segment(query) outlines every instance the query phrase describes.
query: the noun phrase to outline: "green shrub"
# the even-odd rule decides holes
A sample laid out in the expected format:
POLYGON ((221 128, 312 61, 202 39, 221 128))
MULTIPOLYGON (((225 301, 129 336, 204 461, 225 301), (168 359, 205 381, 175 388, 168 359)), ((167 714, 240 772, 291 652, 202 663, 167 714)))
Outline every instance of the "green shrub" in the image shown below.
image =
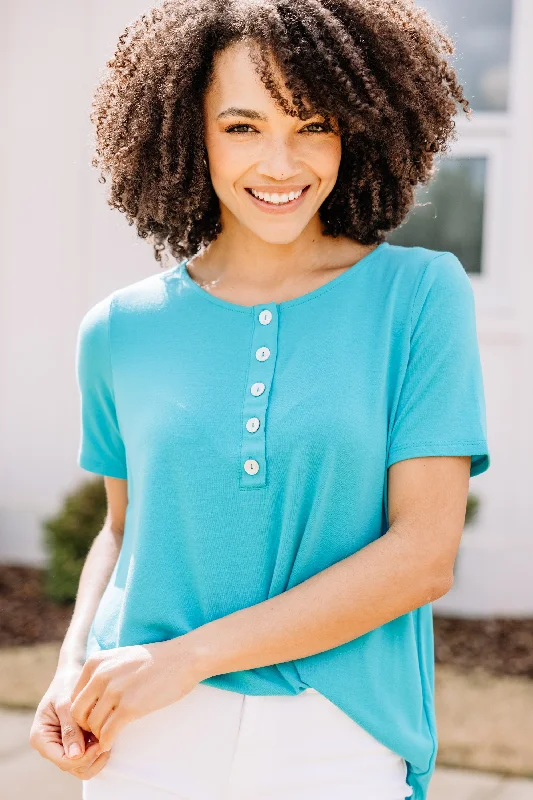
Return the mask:
POLYGON ((43 526, 46 549, 48 553, 48 562, 45 585, 45 591, 48 597, 57 603, 73 603, 76 597, 81 571, 92 542, 103 526, 107 510, 106 492, 103 478, 85 480, 80 486, 66 496, 62 507, 56 515, 43 521, 43 526))
POLYGON ((469 493, 467 497, 467 505, 466 510, 465 525, 470 525, 475 519, 478 513, 479 509, 479 500, 477 496, 471 493, 469 493))
MULTIPOLYGON (((480 502, 478 496, 469 492, 467 496, 467 501, 465 519, 465 524, 463 532, 474 522, 478 514, 480 506, 480 502)), ((456 556, 453 569, 454 578, 457 577, 459 562, 461 557, 461 547, 460 545, 456 556)))

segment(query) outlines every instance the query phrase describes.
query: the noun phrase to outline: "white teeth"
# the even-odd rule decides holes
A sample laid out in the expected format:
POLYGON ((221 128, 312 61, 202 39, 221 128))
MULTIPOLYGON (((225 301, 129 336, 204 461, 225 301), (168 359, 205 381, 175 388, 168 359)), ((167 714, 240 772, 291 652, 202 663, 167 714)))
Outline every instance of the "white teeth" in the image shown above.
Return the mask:
POLYGON ((296 192, 290 192, 289 194, 267 193, 259 192, 251 188, 251 193, 257 198, 273 204, 284 204, 296 199, 303 193, 303 189, 296 192))

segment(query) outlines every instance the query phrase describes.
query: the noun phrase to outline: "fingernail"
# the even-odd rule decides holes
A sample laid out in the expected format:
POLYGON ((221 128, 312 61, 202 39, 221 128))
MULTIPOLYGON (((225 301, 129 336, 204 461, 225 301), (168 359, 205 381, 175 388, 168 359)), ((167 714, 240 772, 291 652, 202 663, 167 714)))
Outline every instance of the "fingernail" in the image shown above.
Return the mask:
POLYGON ((68 756, 71 758, 75 757, 81 754, 81 749, 79 744, 75 743, 71 744, 68 750, 68 756))

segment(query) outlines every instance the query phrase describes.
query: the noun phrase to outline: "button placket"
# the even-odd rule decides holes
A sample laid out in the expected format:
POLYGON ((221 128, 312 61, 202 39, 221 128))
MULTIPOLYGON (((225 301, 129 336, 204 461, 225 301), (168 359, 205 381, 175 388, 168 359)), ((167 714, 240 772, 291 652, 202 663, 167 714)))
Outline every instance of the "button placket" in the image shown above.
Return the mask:
POLYGON ((267 476, 266 453, 266 428, 265 423, 272 381, 274 373, 277 353, 278 311, 275 302, 253 306, 253 331, 250 352, 250 362, 243 408, 240 471, 240 488, 256 488, 265 486, 267 476))

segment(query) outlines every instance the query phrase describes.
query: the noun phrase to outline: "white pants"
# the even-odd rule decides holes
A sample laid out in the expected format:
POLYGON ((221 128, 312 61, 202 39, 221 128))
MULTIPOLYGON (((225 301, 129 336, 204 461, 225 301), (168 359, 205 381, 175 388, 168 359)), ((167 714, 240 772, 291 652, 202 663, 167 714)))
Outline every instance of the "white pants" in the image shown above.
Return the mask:
POLYGON ((379 742, 324 696, 311 688, 298 695, 253 696, 220 689, 201 682, 178 702, 129 723, 117 736, 107 763, 97 775, 83 783, 83 800, 227 800, 386 800, 406 800, 414 790, 406 784, 406 761, 379 742))

